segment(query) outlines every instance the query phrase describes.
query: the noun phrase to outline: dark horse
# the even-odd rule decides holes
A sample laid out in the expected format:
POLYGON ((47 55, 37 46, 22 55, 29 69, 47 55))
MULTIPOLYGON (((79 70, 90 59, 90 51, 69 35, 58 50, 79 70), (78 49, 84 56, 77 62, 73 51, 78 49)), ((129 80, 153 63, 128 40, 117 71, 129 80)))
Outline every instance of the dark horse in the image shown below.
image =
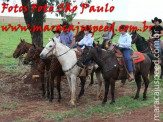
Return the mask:
MULTIPOLYGON (((155 60, 154 54, 153 54, 151 50, 149 42, 150 44, 151 42, 146 41, 144 37, 142 37, 135 31, 131 33, 132 39, 133 39, 132 44, 134 44, 135 42, 136 47, 139 52, 145 53, 150 57, 151 61, 154 60, 155 60)), ((161 56, 160 60, 161 58, 161 73, 160 78, 162 78, 163 72, 163 59, 161 56)), ((152 62, 150 72, 151 75, 155 74, 154 73, 154 62, 152 62)))
POLYGON ((59 103, 61 99, 60 88, 61 76, 65 75, 64 74, 61 68, 61 66, 60 64, 56 59, 53 64, 53 60, 50 58, 45 59, 41 59, 39 55, 40 55, 40 54, 43 49, 44 48, 33 45, 29 50, 24 60, 24 64, 29 64, 29 62, 33 62, 33 63, 37 64, 37 69, 40 75, 40 77, 42 85, 42 95, 44 98, 45 94, 45 87, 44 78, 45 72, 49 72, 47 73, 48 77, 47 75, 47 80, 46 84, 47 82, 46 88, 47 86, 47 98, 48 98, 50 102, 52 102, 54 94, 54 73, 56 76, 57 87, 58 95, 58 101, 59 103), (50 91, 49 88, 49 79, 50 81, 50 91), (51 62, 53 65, 53 67, 51 67, 51 62))
MULTIPOLYGON (((115 102, 114 97, 115 81, 118 80, 126 78, 127 79, 126 71, 124 68, 121 72, 120 67, 114 52, 112 51, 109 52, 109 51, 102 50, 101 48, 92 48, 86 47, 78 60, 77 64, 81 67, 83 67, 84 64, 90 60, 92 60, 96 62, 102 70, 102 73, 105 80, 105 95, 102 103, 104 104, 107 102, 107 98, 109 89, 109 85, 111 85, 111 95, 112 99, 110 104, 112 104, 115 102), (123 74, 124 75, 119 75, 119 74, 123 74)), ((142 54, 145 56, 145 60, 139 63, 135 64, 134 71, 135 75, 135 79, 137 86, 137 91, 135 96, 134 99, 138 99, 141 86, 141 75, 143 79, 145 84, 145 87, 143 95, 143 98, 145 101, 146 97, 147 90, 149 83, 149 81, 148 76, 151 64, 150 58, 145 54, 142 54)))

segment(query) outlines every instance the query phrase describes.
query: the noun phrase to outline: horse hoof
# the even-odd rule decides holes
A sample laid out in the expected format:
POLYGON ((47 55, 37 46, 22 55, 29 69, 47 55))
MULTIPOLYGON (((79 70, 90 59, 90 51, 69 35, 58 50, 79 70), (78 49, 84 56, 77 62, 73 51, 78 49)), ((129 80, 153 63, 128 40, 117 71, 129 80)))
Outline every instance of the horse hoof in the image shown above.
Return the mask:
POLYGON ((59 105, 61 102, 60 98, 58 101, 59 105))
POLYGON ((90 87, 94 84, 89 84, 89 88, 90 87))
POLYGON ((70 103, 67 104, 71 107, 70 108, 76 107, 75 103, 74 105, 70 103))
POLYGON ((106 103, 104 100, 102 103, 102 105, 103 107, 106 103))
POLYGON ((124 83, 120 83, 120 87, 123 87, 124 85, 124 83))
POLYGON ((147 98, 143 98, 143 101, 147 100, 147 98))
POLYGON ((114 105, 114 104, 113 100, 111 103, 110 101, 110 105, 114 105))
POLYGON ((42 95, 42 99, 46 98, 45 97, 45 95, 42 95))
POLYGON ((138 100, 138 97, 134 97, 134 100, 138 100))
POLYGON ((49 103, 52 103, 52 99, 49 99, 49 103))

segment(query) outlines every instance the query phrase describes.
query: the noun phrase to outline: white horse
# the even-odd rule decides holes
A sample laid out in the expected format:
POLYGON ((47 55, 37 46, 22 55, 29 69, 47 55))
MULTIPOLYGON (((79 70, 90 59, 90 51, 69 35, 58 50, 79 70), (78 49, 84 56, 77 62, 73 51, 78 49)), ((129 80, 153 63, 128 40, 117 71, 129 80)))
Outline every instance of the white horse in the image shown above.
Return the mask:
MULTIPOLYGON (((64 71, 67 78, 71 93, 71 96, 70 105, 73 106, 75 105, 76 97, 75 92, 76 94, 76 80, 79 75, 81 71, 81 68, 75 64, 77 64, 77 59, 75 51, 64 45, 63 44, 52 39, 49 42, 43 50, 40 55, 41 58, 46 58, 52 55, 55 55, 62 66, 62 70, 64 71)), ((100 95, 102 82, 101 78, 101 74, 100 72, 96 72, 96 75, 98 82, 97 99, 100 95)))

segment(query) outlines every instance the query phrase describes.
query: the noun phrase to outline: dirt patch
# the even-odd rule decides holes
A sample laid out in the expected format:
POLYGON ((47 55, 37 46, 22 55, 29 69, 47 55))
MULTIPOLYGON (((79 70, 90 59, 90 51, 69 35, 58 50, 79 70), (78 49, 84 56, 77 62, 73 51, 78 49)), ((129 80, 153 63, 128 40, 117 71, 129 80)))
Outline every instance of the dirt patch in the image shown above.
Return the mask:
MULTIPOLYGON (((72 109, 67 105, 67 104, 70 99, 70 92, 67 80, 63 79, 61 83, 61 91, 62 99, 60 105, 57 101, 57 92, 55 88, 54 95, 54 100, 51 104, 45 99, 47 98, 42 98, 40 89, 35 89, 38 87, 33 87, 33 82, 35 82, 35 84, 39 86, 41 82, 31 79, 31 74, 27 73, 23 74, 12 74, 4 72, 0 72, 0 97, 1 95, 0 102, 0 122, 9 122, 15 120, 20 120, 41 121, 49 121, 51 120, 47 120, 43 117, 47 115, 47 113, 54 112, 65 112, 72 109)), ((88 104, 101 104, 102 101, 97 101, 95 100, 96 96, 96 92, 97 84, 92 85, 94 86, 89 87, 89 83, 90 79, 87 79, 87 82, 85 88, 85 94, 81 99, 77 101, 77 106, 84 107, 88 104)), ((108 116, 107 118, 103 118, 95 117, 94 118, 89 120, 90 122, 101 121, 117 121, 115 122, 126 120, 125 122, 127 122, 127 119, 131 119, 137 116, 143 116, 143 112, 146 112, 153 109, 151 108, 142 109, 138 110, 137 110, 131 113, 126 113, 122 116, 108 116)), ((135 93, 136 89, 136 87, 132 88, 129 88, 132 86, 126 85, 122 88, 119 85, 119 81, 116 85, 115 96, 116 99, 125 95, 130 95, 131 93, 135 93)), ((76 118, 76 117, 72 118, 68 118, 67 121, 74 121, 78 120, 83 122, 84 121, 88 121, 81 117, 76 118)), ((142 118, 141 120, 146 120, 145 118, 150 121, 152 117, 151 118, 145 117, 144 119, 142 118)), ((77 94, 79 93, 80 89, 81 88, 77 86, 77 94)), ((109 95, 108 102, 110 102, 110 92, 109 95)), ((152 115, 152 112, 147 114, 152 115)), ((80 82, 78 79, 78 86, 80 82)), ((135 119, 139 121, 139 118, 135 119)))

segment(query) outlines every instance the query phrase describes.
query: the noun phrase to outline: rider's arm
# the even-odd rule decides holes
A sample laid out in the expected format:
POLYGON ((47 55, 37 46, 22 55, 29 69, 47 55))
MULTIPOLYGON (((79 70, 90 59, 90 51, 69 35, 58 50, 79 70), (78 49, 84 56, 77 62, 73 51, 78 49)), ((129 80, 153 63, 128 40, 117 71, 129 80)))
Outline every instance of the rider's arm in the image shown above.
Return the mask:
POLYGON ((162 29, 161 34, 159 34, 159 36, 163 36, 163 31, 162 29))
POLYGON ((111 31, 107 33, 106 36, 102 37, 104 40, 106 39, 110 40, 112 38, 113 34, 111 31))
POLYGON ((151 29, 149 32, 149 38, 152 39, 151 29))
POLYGON ((70 39, 72 40, 71 47, 75 44, 75 36, 73 32, 71 32, 70 39))

